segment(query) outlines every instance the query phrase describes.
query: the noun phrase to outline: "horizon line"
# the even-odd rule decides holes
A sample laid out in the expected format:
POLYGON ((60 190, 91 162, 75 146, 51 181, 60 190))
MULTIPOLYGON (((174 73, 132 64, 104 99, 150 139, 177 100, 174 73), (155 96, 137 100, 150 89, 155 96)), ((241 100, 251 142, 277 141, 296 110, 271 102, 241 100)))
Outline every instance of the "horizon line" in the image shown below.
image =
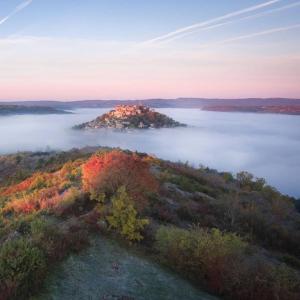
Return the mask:
POLYGON ((300 100, 300 97, 246 97, 230 98, 226 97, 222 98, 223 97, 187 97, 165 98, 161 98, 155 97, 153 98, 147 98, 125 99, 91 99, 69 100, 62 100, 64 99, 57 100, 51 99, 45 100, 47 99, 33 100, 4 100, 0 99, 0 104, 2 103, 19 102, 86 102, 107 101, 141 101, 162 100, 300 100))

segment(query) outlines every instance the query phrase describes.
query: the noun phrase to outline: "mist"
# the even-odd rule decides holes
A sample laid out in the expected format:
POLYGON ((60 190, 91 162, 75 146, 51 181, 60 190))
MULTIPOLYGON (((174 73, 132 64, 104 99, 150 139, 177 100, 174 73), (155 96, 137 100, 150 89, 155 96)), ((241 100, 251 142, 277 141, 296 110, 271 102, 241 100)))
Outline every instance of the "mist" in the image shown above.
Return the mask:
POLYGON ((299 182, 300 174, 300 117, 296 116, 263 114, 209 112, 193 109, 159 109, 159 111, 168 115, 176 120, 188 124, 186 128, 157 129, 145 130, 134 130, 126 132, 120 132, 106 129, 85 131, 73 130, 72 126, 91 120, 107 111, 107 109, 78 109, 67 115, 34 115, 0 116, 0 154, 6 154, 24 151, 65 150, 87 146, 110 146, 150 153, 160 158, 176 161, 188 162, 196 167, 202 165, 222 171, 238 172, 242 170, 248 171, 259 177, 264 177, 268 183, 282 192, 300 198, 300 186, 299 182))

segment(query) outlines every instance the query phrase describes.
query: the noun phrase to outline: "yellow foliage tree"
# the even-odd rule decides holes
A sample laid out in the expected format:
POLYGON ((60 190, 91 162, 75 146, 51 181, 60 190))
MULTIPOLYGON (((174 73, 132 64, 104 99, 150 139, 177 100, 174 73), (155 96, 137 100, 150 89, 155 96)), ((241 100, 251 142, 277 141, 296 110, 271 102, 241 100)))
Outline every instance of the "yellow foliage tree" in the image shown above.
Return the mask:
POLYGON ((143 239, 141 232, 144 228, 145 225, 149 223, 148 219, 144 219, 138 218, 137 212, 130 197, 129 197, 124 186, 123 186, 118 189, 116 195, 112 199, 112 214, 106 218, 111 228, 117 229, 116 230, 127 239, 131 241, 139 241, 143 239))

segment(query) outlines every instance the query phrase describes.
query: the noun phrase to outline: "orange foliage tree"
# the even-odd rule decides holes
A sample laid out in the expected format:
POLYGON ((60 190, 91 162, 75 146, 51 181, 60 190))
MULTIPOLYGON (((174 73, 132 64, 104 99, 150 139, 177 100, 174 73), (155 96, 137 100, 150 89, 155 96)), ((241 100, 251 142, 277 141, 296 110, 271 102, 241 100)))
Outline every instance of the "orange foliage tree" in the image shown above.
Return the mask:
POLYGON ((118 150, 114 150, 114 151, 97 154, 91 157, 82 167, 82 178, 84 190, 91 193, 104 193, 109 196, 113 195, 122 186, 124 186, 129 195, 135 200, 142 204, 146 194, 156 192, 158 188, 158 184, 155 178, 150 171, 150 164, 143 158, 134 153, 132 154, 128 154, 118 150))

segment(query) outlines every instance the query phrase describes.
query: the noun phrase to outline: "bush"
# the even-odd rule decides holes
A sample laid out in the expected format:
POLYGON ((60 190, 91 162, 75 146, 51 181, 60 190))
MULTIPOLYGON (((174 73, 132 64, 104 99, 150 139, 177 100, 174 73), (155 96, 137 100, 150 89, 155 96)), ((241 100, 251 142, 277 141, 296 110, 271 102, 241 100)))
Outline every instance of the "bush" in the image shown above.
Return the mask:
POLYGON ((200 229, 196 229, 188 230, 171 227, 161 227, 156 234, 156 247, 159 251, 174 267, 198 282, 202 283, 206 283, 212 288, 220 292, 222 289, 223 280, 222 275, 226 265, 230 261, 241 254, 245 249, 247 244, 234 234, 223 234, 217 229, 210 230, 200 229))
POLYGON ((178 270, 196 282, 201 285, 205 285, 218 294, 234 299, 253 300, 257 299, 264 300, 279 299, 296 300, 300 292, 300 281, 297 272, 283 264, 277 265, 255 252, 251 251, 247 244, 236 235, 231 233, 223 233, 216 229, 211 230, 197 229, 185 230, 172 227, 160 227, 156 235, 156 247, 169 265, 178 270))
POLYGON ((234 175, 233 177, 232 173, 228 172, 224 172, 221 174, 226 183, 229 183, 234 182, 234 175))
POLYGON ((124 186, 129 195, 136 201, 137 208, 144 208, 146 203, 145 195, 148 193, 152 193, 157 191, 158 187, 157 181, 150 171, 149 163, 136 154, 128 154, 121 151, 114 150, 114 151, 99 154, 92 156, 82 167, 82 180, 85 191, 90 192, 95 198, 95 195, 105 193, 108 198, 115 194, 120 187, 124 186))
POLYGON ((10 202, 7 203, 3 210, 6 213, 13 212, 17 214, 27 214, 40 211, 41 210, 47 210, 51 209, 57 205, 61 201, 62 197, 59 195, 58 190, 54 187, 49 188, 44 188, 40 190, 31 193, 27 195, 23 195, 17 198, 13 198, 10 202))
POLYGON ((4 243, 0 250, 0 299, 22 299, 36 290, 42 282, 45 272, 46 263, 45 258, 42 252, 28 240, 23 238, 11 240, 4 243))
POLYGON ((204 219, 206 215, 203 215, 197 211, 201 208, 200 207, 199 205, 194 203, 189 203, 187 202, 183 204, 177 209, 177 214, 180 219, 183 220, 187 221, 190 223, 199 224, 204 219))
POLYGON ((31 224, 31 236, 34 244, 38 245, 40 249, 44 252, 47 258, 48 262, 55 262, 60 260, 72 252, 77 252, 84 248, 89 242, 87 232, 79 226, 74 226, 70 228, 66 228, 63 230, 56 224, 44 218, 40 218, 35 220, 31 224))
POLYGON ((195 192, 200 190, 201 189, 201 185, 195 181, 185 176, 180 176, 176 175, 178 176, 173 176, 170 180, 170 182, 179 186, 179 188, 185 191, 191 192, 195 192))
POLYGON ((243 171, 238 173, 237 172, 236 178, 242 190, 243 189, 249 191, 262 191, 266 183, 265 179, 263 178, 254 178, 254 177, 251 173, 243 171))
POLYGON ((116 229, 122 235, 127 239, 131 241, 139 241, 143 239, 141 232, 144 228, 149 222, 147 219, 142 219, 138 218, 136 209, 134 207, 132 201, 128 195, 126 191, 125 187, 120 187, 117 193, 112 199, 112 214, 107 217, 108 222, 110 225, 110 227, 116 229))
POLYGON ((78 189, 73 187, 71 187, 62 194, 61 199, 54 208, 54 210, 55 214, 59 216, 68 214, 69 213, 74 212, 75 208, 83 201, 81 201, 84 197, 83 193, 78 189))
POLYGON ((60 194, 56 187, 52 187, 48 188, 44 188, 40 190, 27 194, 13 198, 7 202, 2 211, 6 214, 12 212, 18 215, 21 214, 28 214, 36 212, 44 211, 53 212, 60 216, 68 213, 75 209, 77 204, 81 202, 80 200, 84 200, 84 194, 78 188, 72 187, 66 190, 60 194))

